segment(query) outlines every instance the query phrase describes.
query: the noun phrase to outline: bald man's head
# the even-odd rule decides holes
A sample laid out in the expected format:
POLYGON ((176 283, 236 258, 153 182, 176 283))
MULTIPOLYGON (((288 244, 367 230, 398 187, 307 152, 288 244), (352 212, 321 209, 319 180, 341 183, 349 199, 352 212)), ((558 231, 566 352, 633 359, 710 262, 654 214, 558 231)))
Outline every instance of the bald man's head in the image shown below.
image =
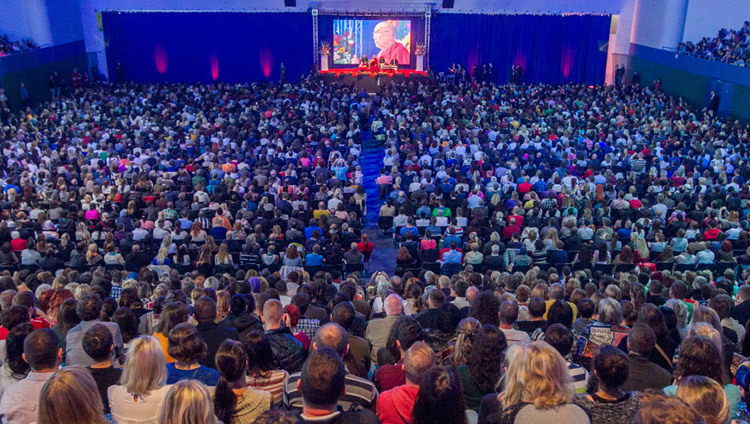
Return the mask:
POLYGON ((328 323, 320 328, 316 333, 313 341, 315 349, 326 347, 335 350, 342 359, 348 350, 348 335, 345 329, 336 323, 328 323))
POLYGON ((396 294, 392 294, 387 296, 384 303, 384 309, 386 316, 398 316, 402 314, 403 310, 403 301, 401 297, 396 294))
POLYGON ((267 329, 279 328, 281 325, 283 313, 283 307, 280 301, 276 299, 270 299, 266 301, 263 307, 263 316, 267 329))

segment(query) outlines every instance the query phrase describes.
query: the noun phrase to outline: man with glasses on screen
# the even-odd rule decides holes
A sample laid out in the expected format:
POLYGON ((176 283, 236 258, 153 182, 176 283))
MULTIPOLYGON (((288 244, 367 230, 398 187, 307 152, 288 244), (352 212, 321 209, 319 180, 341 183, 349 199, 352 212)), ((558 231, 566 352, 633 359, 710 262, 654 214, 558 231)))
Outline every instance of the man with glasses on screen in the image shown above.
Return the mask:
POLYGON ((408 64, 409 62, 409 51, 401 44, 395 40, 395 30, 392 24, 386 21, 387 22, 381 22, 376 25, 373 32, 373 37, 376 47, 381 50, 377 56, 378 62, 382 57, 389 65, 394 58, 399 65, 408 64))

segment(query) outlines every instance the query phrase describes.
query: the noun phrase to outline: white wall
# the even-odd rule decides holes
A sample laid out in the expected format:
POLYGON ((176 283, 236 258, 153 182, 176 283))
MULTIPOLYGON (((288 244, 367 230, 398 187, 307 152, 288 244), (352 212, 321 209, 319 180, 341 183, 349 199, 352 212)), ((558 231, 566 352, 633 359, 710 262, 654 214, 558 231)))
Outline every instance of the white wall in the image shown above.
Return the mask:
POLYGON ((81 24, 80 5, 78 0, 0 0, 0 34, 8 34, 12 40, 30 38, 39 45, 44 46, 61 44, 83 39, 83 28, 81 24))
POLYGON ((24 4, 24 0, 0 0, 0 34, 8 34, 11 40, 15 40, 27 38, 31 37, 31 33, 26 16, 26 12, 24 4))
POLYGON ((745 20, 750 20, 750 0, 689 0, 685 25, 684 35, 681 41, 690 41, 695 42, 704 37, 715 37, 721 28, 739 29, 745 20))
POLYGON ((685 18, 688 0, 637 0, 635 7, 631 43, 659 49, 666 48, 676 48, 678 43, 682 40, 682 36, 685 25, 685 18))

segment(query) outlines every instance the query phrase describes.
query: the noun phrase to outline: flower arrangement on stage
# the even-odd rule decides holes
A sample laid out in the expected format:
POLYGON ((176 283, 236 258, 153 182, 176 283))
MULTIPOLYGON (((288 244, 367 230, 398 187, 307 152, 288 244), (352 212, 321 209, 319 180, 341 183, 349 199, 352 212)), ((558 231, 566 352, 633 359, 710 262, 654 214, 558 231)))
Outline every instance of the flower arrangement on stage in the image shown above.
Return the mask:
POLYGON ((416 47, 415 54, 415 55, 420 56, 424 56, 426 51, 424 43, 418 43, 416 47))
POLYGON ((330 55, 331 53, 331 47, 329 43, 325 42, 323 42, 324 43, 321 43, 320 49, 319 51, 321 55, 326 56, 330 55))

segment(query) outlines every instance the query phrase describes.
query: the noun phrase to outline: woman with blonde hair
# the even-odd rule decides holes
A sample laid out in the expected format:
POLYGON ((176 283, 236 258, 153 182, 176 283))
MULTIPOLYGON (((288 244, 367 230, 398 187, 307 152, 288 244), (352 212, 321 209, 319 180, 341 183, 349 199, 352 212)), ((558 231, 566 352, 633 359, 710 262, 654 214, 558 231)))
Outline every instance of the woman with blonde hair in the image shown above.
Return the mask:
POLYGON ((496 397, 504 410, 490 417, 488 422, 518 423, 525 422, 554 422, 558 424, 575 424, 590 423, 588 412, 571 402, 574 394, 574 389, 566 362, 557 350, 545 342, 537 341, 530 344, 512 346, 505 355, 508 368, 503 379, 505 389, 496 397))
POLYGON ((215 256, 215 265, 222 266, 232 266, 234 263, 231 255, 228 250, 228 243, 222 243, 219 248, 218 252, 215 256))
POLYGON ((208 390, 204 385, 195 380, 184 380, 177 383, 170 388, 158 412, 158 424, 216 424, 216 418, 208 390))
POLYGON ((230 312, 230 308, 231 294, 226 290, 220 290, 216 292, 217 298, 217 317, 215 321, 216 323, 220 323, 226 319, 230 312))
POLYGON ((113 420, 118 423, 127 423, 134 422, 150 424, 156 424, 158 412, 171 386, 166 386, 167 372, 164 353, 158 340, 151 336, 141 336, 133 341, 128 349, 120 385, 110 386, 107 391, 113 420))
POLYGON ((685 402, 705 420, 706 424, 723 424, 727 422, 729 418, 729 404, 724 390, 719 383, 714 380, 707 377, 694 375, 682 379, 677 390, 677 397, 681 399, 685 402))
POLYGON ((153 260, 153 265, 162 266, 160 265, 170 266, 171 262, 168 256, 168 248, 165 247, 161 247, 158 251, 157 255, 153 260))
POLYGON ((58 371, 43 385, 39 400, 39 410, 37 420, 37 424, 64 424, 71 423, 104 424, 108 422, 103 413, 103 406, 100 396, 90 396, 98 391, 96 382, 86 368, 79 366, 70 366, 58 371))

